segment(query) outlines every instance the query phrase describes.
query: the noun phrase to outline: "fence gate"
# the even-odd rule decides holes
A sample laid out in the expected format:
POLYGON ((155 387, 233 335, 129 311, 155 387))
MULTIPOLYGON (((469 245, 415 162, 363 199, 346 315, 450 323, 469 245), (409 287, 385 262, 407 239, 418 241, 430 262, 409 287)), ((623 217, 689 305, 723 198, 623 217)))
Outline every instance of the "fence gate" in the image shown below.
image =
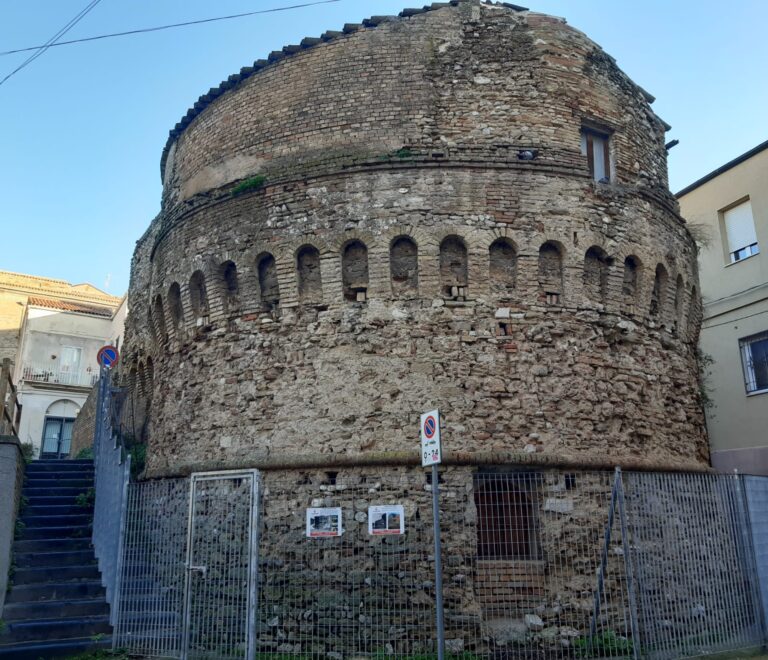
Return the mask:
POLYGON ((258 504, 259 482, 258 471, 199 473, 188 479, 165 479, 129 484, 116 617, 113 638, 114 647, 150 657, 197 659, 253 658, 257 581, 258 504))
POLYGON ((253 637, 256 604, 257 570, 256 544, 258 505, 258 479, 255 471, 239 473, 224 472, 195 474, 191 476, 188 527, 182 659, 254 658, 255 641, 253 637))

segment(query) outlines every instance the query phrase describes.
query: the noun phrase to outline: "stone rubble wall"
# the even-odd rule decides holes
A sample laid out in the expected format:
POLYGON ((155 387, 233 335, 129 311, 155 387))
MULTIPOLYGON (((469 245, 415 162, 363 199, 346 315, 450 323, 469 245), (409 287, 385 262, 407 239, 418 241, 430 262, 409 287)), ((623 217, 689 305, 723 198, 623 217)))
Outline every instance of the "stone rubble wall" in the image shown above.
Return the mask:
POLYGON ((25 464, 18 439, 14 436, 0 436, 0 620, 1 618, 10 577, 9 570, 11 566, 12 547, 15 536, 15 525, 20 502, 24 478, 25 464))
POLYGON ((83 404, 73 426, 71 444, 69 458, 75 459, 82 449, 93 448, 94 443, 97 408, 98 390, 99 386, 97 382, 91 390, 86 400, 83 404))
MULTIPOLYGON (((354 657, 355 653, 419 654, 434 649, 434 589, 431 487, 424 469, 393 468, 377 470, 347 469, 336 472, 262 472, 262 527, 260 549, 259 651, 266 652, 323 654, 329 657, 354 657), (339 538, 307 539, 305 533, 306 507, 342 507, 345 533, 339 538), (406 515, 404 536, 375 537, 368 534, 368 506, 402 503, 406 515)), ((518 646, 560 652, 589 632, 613 474, 580 473, 566 491, 563 473, 537 473, 534 477, 535 519, 528 520, 541 550, 536 560, 477 559, 478 512, 473 495, 473 468, 443 468, 440 475, 446 629, 449 650, 484 654, 518 646)), ((627 598, 619 533, 612 540, 598 631, 628 635, 627 598)))

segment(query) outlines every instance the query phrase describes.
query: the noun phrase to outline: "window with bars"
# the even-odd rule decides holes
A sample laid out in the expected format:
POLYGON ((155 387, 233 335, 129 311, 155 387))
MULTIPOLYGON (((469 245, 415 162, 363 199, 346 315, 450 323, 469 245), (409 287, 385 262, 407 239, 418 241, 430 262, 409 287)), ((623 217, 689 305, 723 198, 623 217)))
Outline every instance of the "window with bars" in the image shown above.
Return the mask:
POLYGON ((539 521, 539 492, 541 484, 541 477, 540 473, 526 472, 522 473, 479 473, 474 476, 474 496, 477 513, 477 546, 479 559, 517 560, 536 560, 540 558, 540 547, 538 539, 539 521))
POLYGON ((744 373, 746 390, 748 394, 763 392, 768 392, 768 331, 763 332, 739 340, 744 373))
POLYGON ((723 226, 725 231, 730 263, 734 263, 759 253, 759 248, 754 223, 750 201, 747 200, 723 212, 723 226))

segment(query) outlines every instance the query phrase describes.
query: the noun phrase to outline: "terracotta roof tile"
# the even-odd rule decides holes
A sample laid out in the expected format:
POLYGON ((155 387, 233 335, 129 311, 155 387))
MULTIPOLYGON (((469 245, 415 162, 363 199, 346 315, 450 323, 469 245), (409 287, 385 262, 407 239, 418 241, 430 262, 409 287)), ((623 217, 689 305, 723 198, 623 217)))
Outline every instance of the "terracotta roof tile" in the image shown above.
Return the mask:
POLYGON ((30 296, 27 303, 32 306, 41 307, 63 311, 68 311, 86 314, 108 318, 111 318, 113 309, 105 307, 98 307, 77 303, 41 297, 30 296))

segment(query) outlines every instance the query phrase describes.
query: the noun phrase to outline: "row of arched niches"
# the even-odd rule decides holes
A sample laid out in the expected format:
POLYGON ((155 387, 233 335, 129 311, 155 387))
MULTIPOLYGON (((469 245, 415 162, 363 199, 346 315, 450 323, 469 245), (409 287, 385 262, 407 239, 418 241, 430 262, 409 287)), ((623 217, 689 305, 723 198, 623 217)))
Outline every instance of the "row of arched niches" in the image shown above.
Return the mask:
POLYGON ((347 234, 333 245, 301 240, 274 252, 254 250, 250 255, 197 258, 185 273, 179 272, 158 282, 155 273, 149 307, 149 323, 155 350, 173 350, 204 328, 246 314, 261 313, 279 316, 281 309, 309 306, 319 308, 341 305, 365 306, 374 298, 393 301, 442 300, 444 306, 465 306, 483 302, 491 306, 554 309, 585 309, 628 316, 637 322, 648 322, 686 341, 695 340, 699 306, 697 288, 663 258, 641 258, 631 247, 613 255, 597 244, 565 246, 560 240, 542 240, 537 249, 520 250, 513 236, 500 231, 474 231, 449 233, 435 240, 416 232, 394 234, 386 243, 369 236, 347 234))

